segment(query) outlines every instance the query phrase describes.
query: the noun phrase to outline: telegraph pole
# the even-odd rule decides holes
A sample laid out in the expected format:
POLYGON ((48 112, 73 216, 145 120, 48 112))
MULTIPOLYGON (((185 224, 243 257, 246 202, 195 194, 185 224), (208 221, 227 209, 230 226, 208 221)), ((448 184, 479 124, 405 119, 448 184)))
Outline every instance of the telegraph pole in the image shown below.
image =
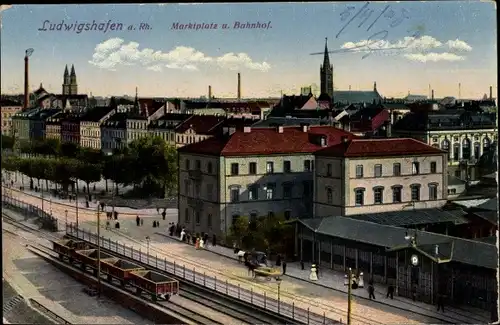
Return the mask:
POLYGON ((349 268, 348 273, 348 299, 347 318, 347 325, 351 325, 351 307, 352 283, 352 272, 351 268, 349 268))
POLYGON ((100 241, 100 217, 99 202, 97 202, 97 270, 98 290, 98 295, 100 298, 101 292, 101 285, 100 266, 100 252, 101 248, 100 241))

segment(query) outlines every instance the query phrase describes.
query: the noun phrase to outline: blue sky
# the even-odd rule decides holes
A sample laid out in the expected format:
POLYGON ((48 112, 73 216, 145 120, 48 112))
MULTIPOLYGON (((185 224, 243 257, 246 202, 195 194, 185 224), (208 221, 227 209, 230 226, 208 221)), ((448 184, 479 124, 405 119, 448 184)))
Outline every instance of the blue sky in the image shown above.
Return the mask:
POLYGON ((337 33, 365 3, 313 3, 162 5, 88 5, 14 6, 2 13, 1 71, 2 75, 1 85, 2 93, 22 92, 24 51, 28 48, 35 49, 30 61, 30 86, 37 88, 41 81, 47 90, 57 93, 61 92, 62 76, 65 64, 74 64, 78 76, 79 92, 97 95, 132 95, 138 86, 140 96, 185 96, 198 97, 206 94, 210 84, 216 97, 235 96, 237 71, 241 73, 243 96, 277 96, 281 92, 291 94, 308 85, 319 85, 319 67, 323 59, 322 55, 309 55, 323 50, 326 36, 331 51, 360 45, 357 49, 329 55, 334 68, 334 84, 336 89, 371 89, 375 80, 379 90, 385 96, 405 96, 408 92, 427 95, 430 83, 437 97, 457 96, 460 82, 462 97, 477 98, 488 92, 491 84, 496 94, 497 73, 495 4, 491 2, 431 2, 371 3, 365 9, 374 11, 363 25, 359 16, 352 21, 336 39, 337 33), (75 24, 112 22, 124 24, 122 31, 38 31, 45 22, 47 30, 50 24, 75 24), (220 28, 204 30, 174 30, 171 25, 177 22, 181 24, 196 23, 216 23, 220 28), (235 21, 271 23, 268 29, 232 29, 235 21), (385 13, 393 18, 382 16, 368 32, 368 27, 388 4, 389 8, 385 13), (369 47, 382 50, 362 59, 367 52, 366 40, 371 38, 369 47), (349 5, 354 7, 349 18, 342 22, 341 15, 349 5), (389 25, 403 13, 407 17, 395 28, 389 25), (387 30, 385 43, 371 35, 387 30), (139 23, 147 23, 152 29, 139 31, 139 23), (409 39, 416 29, 421 32, 417 39, 409 39), (136 30, 127 30, 127 25, 134 25, 136 30), (221 29, 225 22, 232 28, 221 29), (387 50, 394 47, 405 47, 400 50, 387 50))

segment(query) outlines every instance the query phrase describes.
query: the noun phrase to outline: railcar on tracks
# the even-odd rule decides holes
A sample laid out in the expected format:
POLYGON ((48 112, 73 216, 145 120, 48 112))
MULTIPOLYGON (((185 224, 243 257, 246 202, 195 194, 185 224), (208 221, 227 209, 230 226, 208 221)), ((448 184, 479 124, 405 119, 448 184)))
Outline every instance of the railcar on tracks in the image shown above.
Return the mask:
POLYGON ((59 258, 62 260, 66 257, 69 261, 71 265, 76 256, 75 253, 76 250, 86 250, 92 248, 87 242, 77 240, 69 239, 62 239, 57 241, 53 241, 53 250, 59 254, 59 258))
POLYGON ((101 272, 107 275, 107 279, 110 283, 113 278, 120 282, 121 286, 125 286, 128 282, 131 276, 131 271, 141 271, 146 269, 134 263, 115 257, 101 259, 101 272))
POLYGON ((179 282, 175 280, 157 272, 146 270, 141 270, 139 271, 130 271, 130 277, 129 284, 135 287, 137 295, 141 295, 143 291, 151 295, 151 299, 154 301, 160 300, 164 300, 168 301, 172 295, 175 295, 179 293, 179 282))
MULTIPOLYGON (((98 258, 98 250, 96 249, 90 249, 86 250, 75 250, 75 260, 81 263, 81 268, 86 271, 87 266, 88 266, 93 269, 93 272, 95 276, 97 276, 97 272, 98 266, 97 262, 98 258)), ((100 259, 104 259, 113 257, 113 256, 103 252, 100 252, 100 259)))

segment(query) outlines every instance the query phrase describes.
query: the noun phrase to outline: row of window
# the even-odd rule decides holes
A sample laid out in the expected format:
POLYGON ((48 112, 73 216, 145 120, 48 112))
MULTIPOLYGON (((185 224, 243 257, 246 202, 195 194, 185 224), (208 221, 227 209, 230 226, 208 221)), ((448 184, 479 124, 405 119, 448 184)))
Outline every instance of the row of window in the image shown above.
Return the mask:
MULTIPOLYGON (((373 171, 373 177, 390 176, 388 175, 384 175, 383 171, 382 164, 375 164, 373 171)), ((401 163, 394 163, 392 170, 392 176, 401 176, 401 163)), ((417 175, 421 173, 420 166, 420 162, 412 162, 412 175, 417 175)), ((356 178, 364 178, 364 170, 363 165, 356 165, 356 178)), ((430 173, 437 173, 437 163, 433 161, 434 162, 430 162, 430 173)), ((332 168, 331 164, 328 164, 327 169, 327 176, 332 176, 332 168)))
MULTIPOLYGON (((300 171, 309 172, 314 170, 314 160, 304 160, 303 165, 303 169, 300 171)), ((254 175, 258 174, 258 167, 256 162, 250 162, 248 166, 248 175, 254 175)), ((283 173, 292 173, 292 162, 286 159, 283 163, 283 173)), ((240 175, 239 164, 237 163, 231 163, 231 175, 233 176, 240 175)), ((274 162, 268 161, 266 164, 266 174, 274 173, 275 169, 274 162)))
MULTIPOLYGON (((190 208, 185 208, 184 214, 185 216, 184 220, 188 225, 191 221, 191 213, 194 219, 194 222, 197 226, 201 224, 201 212, 199 211, 192 210, 190 214, 190 208)), ((256 222, 258 217, 259 216, 257 212, 252 212, 249 216, 249 221, 251 225, 250 226, 256 222)), ((210 212, 207 215, 207 227, 212 229, 213 221, 213 216, 210 212)), ((287 210, 283 212, 285 220, 291 220, 291 211, 287 210)), ((237 220, 241 216, 238 214, 233 214, 231 220, 233 226, 237 220)), ((267 214, 267 218, 274 218, 274 212, 270 210, 267 214)))
MULTIPOLYGON (((378 186, 373 188, 373 204, 384 204, 384 187, 378 186)), ((396 185, 398 186, 392 186, 392 203, 401 203, 402 201, 403 186, 396 185)), ((421 197, 421 184, 410 184, 411 197, 411 201, 420 201, 421 197)), ((354 190, 355 194, 355 205, 360 206, 365 204, 365 188, 357 188, 354 190)), ((429 200, 438 200, 438 184, 432 183, 428 184, 428 188, 429 200)), ((327 203, 332 204, 333 202, 333 192, 331 188, 327 188, 327 203)))
MULTIPOLYGON (((190 180, 184 180, 185 195, 189 197, 194 197, 199 198, 201 195, 201 187, 199 183, 194 183, 193 193, 190 180)), ((263 187, 265 194, 264 199, 269 200, 276 199, 276 191, 277 187, 275 183, 270 183, 263 187)), ((260 200, 259 199, 260 186, 256 184, 252 184, 247 187, 248 199, 250 201, 260 200)), ((282 184, 283 199, 289 199, 293 197, 293 190, 296 185, 294 183, 289 182, 282 184)), ((235 203, 240 202, 241 196, 239 186, 230 186, 230 202, 235 203)), ((313 185, 312 181, 302 181, 302 191, 301 195, 304 197, 308 197, 312 195, 313 189, 313 185)), ((208 183, 205 188, 206 190, 206 194, 205 198, 210 201, 214 201, 214 188, 213 184, 208 183)))

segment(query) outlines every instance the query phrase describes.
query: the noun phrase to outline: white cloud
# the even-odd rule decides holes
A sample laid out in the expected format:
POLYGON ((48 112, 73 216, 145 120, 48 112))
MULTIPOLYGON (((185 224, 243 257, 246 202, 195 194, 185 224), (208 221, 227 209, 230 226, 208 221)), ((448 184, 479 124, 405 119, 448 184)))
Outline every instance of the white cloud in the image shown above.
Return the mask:
POLYGON ((342 45, 341 49, 351 52, 374 52, 383 55, 402 55, 406 58, 411 60, 423 62, 454 61, 465 60, 464 56, 446 52, 442 53, 433 52, 429 53, 430 50, 435 51, 446 47, 456 51, 472 51, 472 47, 465 42, 458 39, 442 42, 431 36, 425 35, 418 37, 414 37, 408 36, 394 42, 379 40, 362 40, 358 42, 347 42, 342 45))
POLYGON ((472 51, 472 47, 468 44, 465 42, 458 39, 454 40, 450 40, 446 42, 446 44, 450 49, 455 50, 461 51, 465 51, 469 52, 472 51))
POLYGON ((424 63, 427 62, 450 61, 461 61, 465 59, 465 58, 466 57, 457 55, 457 54, 445 52, 443 53, 438 53, 433 52, 429 53, 416 53, 406 54, 403 56, 410 60, 424 63))
POLYGON ((164 52, 147 48, 140 49, 139 43, 135 42, 125 43, 124 39, 116 38, 112 38, 99 44, 95 47, 93 56, 89 63, 101 68, 115 71, 119 65, 141 65, 152 71, 162 71, 163 68, 174 69, 197 70, 200 64, 213 64, 225 68, 233 70, 243 68, 262 71, 267 71, 272 67, 266 62, 255 62, 245 53, 228 53, 218 57, 211 57, 193 48, 184 46, 179 46, 168 52, 164 52))

